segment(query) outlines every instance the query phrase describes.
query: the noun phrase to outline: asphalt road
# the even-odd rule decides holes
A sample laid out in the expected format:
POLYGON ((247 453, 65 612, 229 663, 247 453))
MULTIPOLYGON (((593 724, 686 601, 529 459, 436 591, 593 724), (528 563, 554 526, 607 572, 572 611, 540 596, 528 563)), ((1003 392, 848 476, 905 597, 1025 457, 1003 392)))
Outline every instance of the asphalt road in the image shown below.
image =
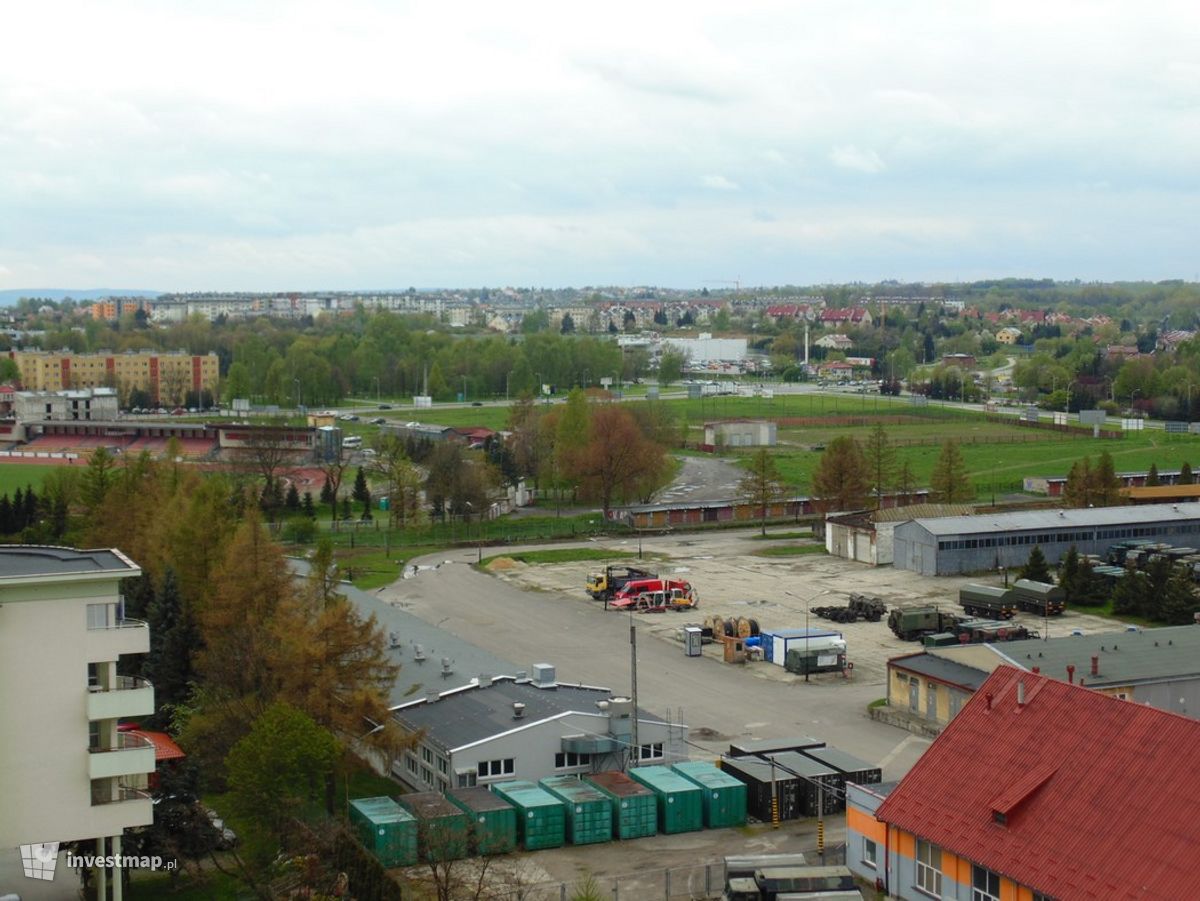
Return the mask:
POLYGON ((715 457, 706 458, 685 456, 681 458, 683 464, 675 479, 655 497, 655 503, 718 501, 740 496, 743 492, 739 488, 739 483, 745 471, 725 460, 715 457))
MULTIPOLYGON (((882 685, 848 682, 839 675, 821 674, 808 683, 779 681, 709 657, 685 658, 680 644, 638 631, 639 704, 647 710, 689 726, 697 756, 721 754, 733 738, 811 735, 883 767, 885 779, 898 778, 911 767, 929 742, 897 728, 873 722, 866 714, 866 705, 883 694, 882 685)), ((549 591, 527 591, 471 568, 475 551, 439 553, 428 562, 453 561, 380 590, 379 598, 395 603, 429 623, 443 621, 443 628, 513 664, 513 670, 528 670, 534 662, 555 664, 559 681, 605 686, 617 692, 630 691, 630 623, 638 620, 549 591)))

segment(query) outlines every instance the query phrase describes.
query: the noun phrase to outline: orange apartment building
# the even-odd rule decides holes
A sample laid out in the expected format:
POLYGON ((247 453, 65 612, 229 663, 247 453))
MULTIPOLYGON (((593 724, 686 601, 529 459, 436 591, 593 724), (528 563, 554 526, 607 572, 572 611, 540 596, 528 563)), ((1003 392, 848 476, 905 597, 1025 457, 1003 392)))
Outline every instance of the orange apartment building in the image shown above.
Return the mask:
POLYGON ((180 352, 142 352, 76 354, 65 352, 26 351, 8 351, 21 373, 22 388, 33 391, 58 391, 70 389, 105 387, 115 387, 123 399, 135 388, 149 393, 155 404, 182 404, 188 392, 207 390, 216 396, 219 380, 219 362, 216 354, 192 355, 180 352))
POLYGON ((90 309, 91 314, 94 319, 106 321, 116 321, 123 315, 136 313, 140 308, 149 312, 151 302, 149 299, 107 298, 93 302, 90 309))
POLYGON ((1136 899, 1166 901, 1194 897, 1200 832, 1200 720, 1108 696, 1068 682, 1003 665, 993 672, 900 783, 847 787, 847 865, 859 876, 874 882, 891 897, 923 901, 933 898, 978 901, 1073 901, 1077 899, 1136 899))

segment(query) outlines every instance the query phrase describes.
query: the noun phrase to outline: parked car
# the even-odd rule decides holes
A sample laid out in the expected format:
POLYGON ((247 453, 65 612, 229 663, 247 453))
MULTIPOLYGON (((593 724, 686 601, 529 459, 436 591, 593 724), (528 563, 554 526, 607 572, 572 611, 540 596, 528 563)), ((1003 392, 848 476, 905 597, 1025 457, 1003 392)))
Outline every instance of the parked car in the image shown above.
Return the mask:
POLYGON ((382 417, 376 417, 370 420, 370 424, 376 425, 380 425, 385 424, 387 420, 382 417))

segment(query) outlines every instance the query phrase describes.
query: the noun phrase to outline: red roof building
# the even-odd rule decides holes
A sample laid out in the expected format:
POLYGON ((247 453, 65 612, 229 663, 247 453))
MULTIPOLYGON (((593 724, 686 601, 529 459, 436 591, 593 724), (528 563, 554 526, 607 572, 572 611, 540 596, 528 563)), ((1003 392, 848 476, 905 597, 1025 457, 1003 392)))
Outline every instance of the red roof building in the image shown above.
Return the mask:
POLYGON ((848 857, 862 875, 885 882, 890 893, 898 898, 967 897, 1021 901, 1088 899, 1178 899, 1197 896, 1196 871, 1200 856, 1200 720, 1125 701, 1063 681, 1005 666, 994 671, 899 784, 853 789, 847 820, 848 857))
POLYGON ((820 318, 821 323, 836 324, 871 325, 872 318, 868 310, 864 308, 847 308, 843 309, 827 308, 822 311, 820 318))

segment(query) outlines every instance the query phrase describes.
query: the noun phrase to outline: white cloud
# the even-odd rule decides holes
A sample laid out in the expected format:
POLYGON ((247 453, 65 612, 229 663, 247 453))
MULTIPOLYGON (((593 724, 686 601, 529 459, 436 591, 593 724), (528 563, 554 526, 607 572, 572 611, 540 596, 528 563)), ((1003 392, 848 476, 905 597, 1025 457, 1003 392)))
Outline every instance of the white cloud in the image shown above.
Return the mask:
POLYGON ((869 174, 877 174, 886 168, 883 161, 875 151, 868 149, 861 149, 854 145, 842 145, 832 149, 829 155, 830 161, 839 168, 857 171, 869 174))
POLYGON ((955 271, 1091 277, 1190 276, 1194 162, 1200 142, 1199 6, 1162 0, 1152 16, 1119 0, 1098 0, 1086 17, 1068 0, 949 5, 931 0, 885 5, 699 0, 686 8, 619 0, 604 10, 540 0, 515 7, 486 3, 398 4, 384 0, 214 0, 202 5, 173 0, 15 5, 4 25, 15 35, 0 61, 0 286, 77 285, 103 274, 111 283, 158 288, 484 284, 503 281, 695 283, 698 260, 761 282, 955 271), (864 195, 855 175, 881 175, 864 195), (1056 236, 1051 248, 1029 241, 1030 233, 1056 236), (928 241, 934 223, 955 223, 928 241))

